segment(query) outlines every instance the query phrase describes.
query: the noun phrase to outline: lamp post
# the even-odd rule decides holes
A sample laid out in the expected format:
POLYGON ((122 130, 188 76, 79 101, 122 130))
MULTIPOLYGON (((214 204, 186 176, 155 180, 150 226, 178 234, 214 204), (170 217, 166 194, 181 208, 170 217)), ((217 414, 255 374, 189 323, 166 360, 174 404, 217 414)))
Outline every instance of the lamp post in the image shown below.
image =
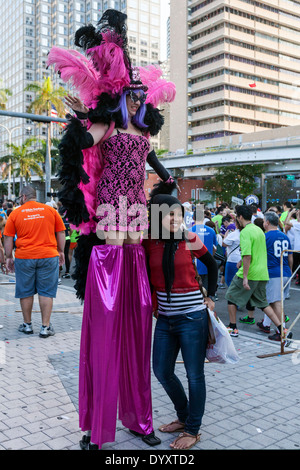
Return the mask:
MULTIPOLYGON (((11 155, 11 151, 12 135, 13 131, 19 129, 23 127, 21 126, 17 126, 11 129, 2 124, 0 124, 1 127, 5 129, 8 133, 9 137, 9 155, 11 155)), ((8 199, 11 199, 11 159, 9 159, 8 178, 8 199)))

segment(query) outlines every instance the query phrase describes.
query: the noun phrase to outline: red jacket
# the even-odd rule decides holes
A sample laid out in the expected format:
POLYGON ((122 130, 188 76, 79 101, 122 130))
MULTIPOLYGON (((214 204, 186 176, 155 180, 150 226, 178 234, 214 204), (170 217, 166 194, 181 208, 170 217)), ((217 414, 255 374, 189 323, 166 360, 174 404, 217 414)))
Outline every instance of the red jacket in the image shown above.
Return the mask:
MULTIPOLYGON (((199 285, 195 277, 195 270, 192 261, 192 256, 189 247, 185 241, 181 241, 175 254, 174 268, 175 274, 174 281, 171 292, 184 292, 195 291, 199 289, 199 285)), ((147 239, 149 240, 143 240, 143 245, 146 251, 150 270, 150 281, 155 291, 165 292, 165 283, 162 265, 164 246, 164 241, 147 239)), ((188 236, 195 257, 199 258, 207 252, 207 249, 196 233, 188 232, 188 236)))

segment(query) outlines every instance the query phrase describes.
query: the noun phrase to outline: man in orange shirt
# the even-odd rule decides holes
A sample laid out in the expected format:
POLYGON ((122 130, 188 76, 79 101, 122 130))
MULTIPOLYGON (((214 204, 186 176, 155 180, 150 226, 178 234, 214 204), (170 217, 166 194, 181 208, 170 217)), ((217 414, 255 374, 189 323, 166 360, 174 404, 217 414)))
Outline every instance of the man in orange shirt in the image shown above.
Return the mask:
POLYGON ((34 296, 38 292, 42 318, 42 326, 40 332, 40 337, 47 337, 55 334, 50 321, 53 303, 57 290, 59 270, 59 265, 64 264, 65 227, 60 216, 56 210, 49 206, 36 201, 36 191, 30 186, 25 186, 20 193, 20 206, 11 213, 7 220, 4 232, 4 244, 7 267, 10 272, 15 272, 16 280, 16 288, 15 297, 19 298, 23 315, 23 324, 19 326, 19 331, 29 334, 33 333, 31 319, 34 296), (17 234, 15 255, 13 259, 13 241, 17 234))

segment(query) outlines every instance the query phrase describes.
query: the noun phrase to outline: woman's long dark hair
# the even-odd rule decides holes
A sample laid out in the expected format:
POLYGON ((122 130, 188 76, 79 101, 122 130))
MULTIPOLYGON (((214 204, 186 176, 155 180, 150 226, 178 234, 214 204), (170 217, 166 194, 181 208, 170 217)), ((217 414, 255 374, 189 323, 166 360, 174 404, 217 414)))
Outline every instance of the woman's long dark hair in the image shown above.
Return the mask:
POLYGON ((176 183, 168 184, 161 182, 156 184, 150 194, 150 198, 148 202, 149 224, 149 235, 151 238, 151 234, 155 234, 155 238, 163 242, 164 246, 162 266, 165 282, 165 288, 167 295, 167 301, 170 302, 170 295, 175 275, 174 263, 175 259, 175 255, 180 242, 186 240, 185 231, 180 229, 180 233, 175 234, 171 232, 165 233, 162 225, 163 215, 162 211, 158 211, 158 221, 156 217, 155 222, 158 223, 158 227, 153 227, 153 209, 154 205, 158 205, 160 207, 165 204, 172 210, 175 206, 181 206, 183 217, 184 215, 184 208, 178 199, 171 195, 171 194, 176 187, 176 183))

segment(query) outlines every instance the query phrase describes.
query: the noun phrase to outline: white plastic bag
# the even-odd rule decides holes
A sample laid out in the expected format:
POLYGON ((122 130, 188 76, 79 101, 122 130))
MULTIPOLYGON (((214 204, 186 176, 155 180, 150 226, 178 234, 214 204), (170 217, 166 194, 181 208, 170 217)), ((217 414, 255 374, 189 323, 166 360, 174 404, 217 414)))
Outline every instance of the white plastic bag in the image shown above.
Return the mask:
POLYGON ((208 344, 206 351, 206 357, 209 362, 226 363, 236 364, 240 359, 236 350, 231 337, 227 329, 220 319, 215 317, 215 313, 208 309, 208 314, 210 318, 211 324, 212 329, 215 337, 215 344, 208 344))

